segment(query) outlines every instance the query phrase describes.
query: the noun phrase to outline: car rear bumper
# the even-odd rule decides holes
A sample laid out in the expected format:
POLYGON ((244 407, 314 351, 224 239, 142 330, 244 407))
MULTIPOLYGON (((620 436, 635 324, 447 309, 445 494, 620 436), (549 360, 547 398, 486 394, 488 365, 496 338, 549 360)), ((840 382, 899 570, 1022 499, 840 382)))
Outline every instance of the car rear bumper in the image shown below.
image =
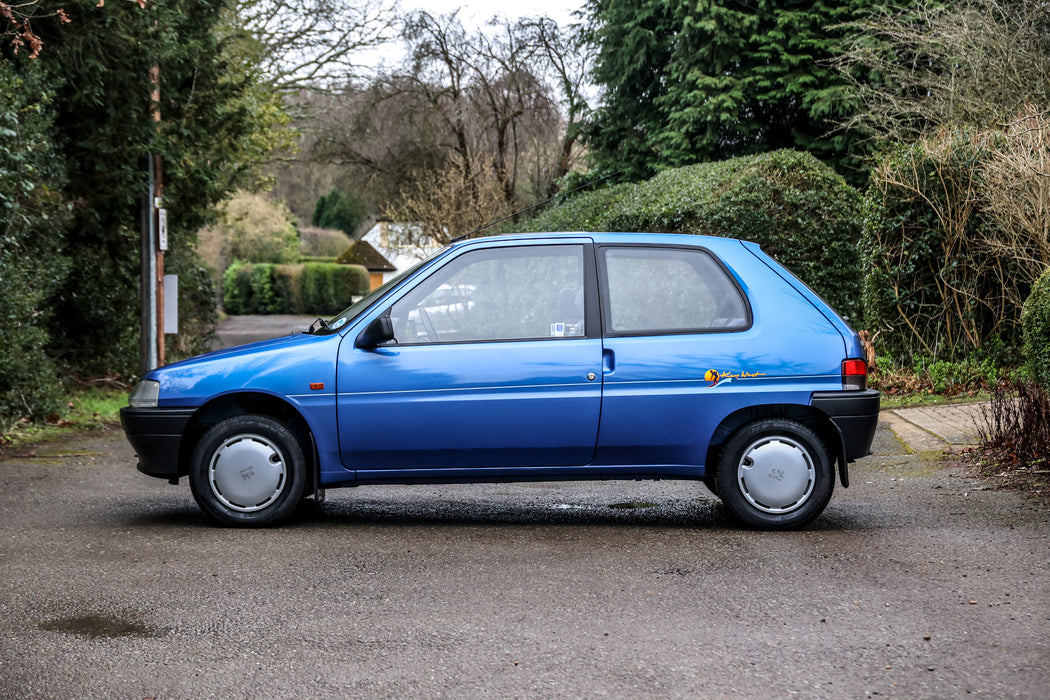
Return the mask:
POLYGON ((143 473, 154 477, 171 479, 186 475, 185 471, 180 472, 180 447, 185 427, 196 409, 192 408, 139 408, 125 407, 120 410, 121 424, 129 441, 139 458, 137 469, 143 473))
POLYGON ((880 405, 880 392, 869 389, 861 391, 815 392, 812 397, 811 405, 827 415, 838 430, 842 438, 844 458, 848 463, 870 454, 870 448, 878 424, 880 405))

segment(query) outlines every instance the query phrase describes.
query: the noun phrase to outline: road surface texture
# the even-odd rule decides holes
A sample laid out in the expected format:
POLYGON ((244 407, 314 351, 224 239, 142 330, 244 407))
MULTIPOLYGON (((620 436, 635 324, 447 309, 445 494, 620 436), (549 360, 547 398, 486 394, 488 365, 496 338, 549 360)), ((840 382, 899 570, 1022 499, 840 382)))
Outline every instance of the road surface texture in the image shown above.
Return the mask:
POLYGON ((0 463, 0 698, 337 698, 756 697, 1045 698, 1050 687, 1050 547, 1047 512, 1013 492, 995 491, 941 457, 937 431, 910 422, 939 446, 923 452, 888 427, 905 417, 887 413, 876 439, 876 454, 852 466, 852 487, 837 490, 825 514, 804 532, 766 533, 734 529, 701 484, 674 481, 370 487, 332 491, 324 505, 307 504, 289 525, 249 531, 211 527, 195 507, 185 480, 177 488, 134 471, 135 457, 118 430, 26 450, 0 463))

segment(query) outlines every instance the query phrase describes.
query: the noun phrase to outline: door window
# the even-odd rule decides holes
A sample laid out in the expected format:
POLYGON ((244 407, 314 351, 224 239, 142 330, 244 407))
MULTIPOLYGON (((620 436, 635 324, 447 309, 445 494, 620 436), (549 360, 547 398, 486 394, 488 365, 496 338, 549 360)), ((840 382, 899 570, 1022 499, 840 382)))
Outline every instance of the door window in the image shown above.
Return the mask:
POLYGON ((601 249, 606 286, 606 329, 613 334, 712 332, 742 330, 750 327, 750 311, 741 291, 725 271, 709 253, 700 249, 661 247, 607 247, 601 249))
POLYGON ((448 263, 391 307, 390 314, 398 344, 417 344, 583 337, 585 333, 584 312, 584 248, 580 245, 510 247, 468 252, 448 263))

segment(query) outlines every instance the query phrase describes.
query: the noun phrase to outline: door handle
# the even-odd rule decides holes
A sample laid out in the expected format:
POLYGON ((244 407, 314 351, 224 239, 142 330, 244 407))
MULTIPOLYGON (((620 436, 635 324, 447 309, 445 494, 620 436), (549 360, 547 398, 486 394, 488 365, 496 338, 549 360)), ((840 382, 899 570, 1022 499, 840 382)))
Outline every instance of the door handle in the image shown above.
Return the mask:
POLYGON ((615 357, 614 352, 610 349, 603 349, 603 372, 607 374, 613 372, 615 368, 615 357))

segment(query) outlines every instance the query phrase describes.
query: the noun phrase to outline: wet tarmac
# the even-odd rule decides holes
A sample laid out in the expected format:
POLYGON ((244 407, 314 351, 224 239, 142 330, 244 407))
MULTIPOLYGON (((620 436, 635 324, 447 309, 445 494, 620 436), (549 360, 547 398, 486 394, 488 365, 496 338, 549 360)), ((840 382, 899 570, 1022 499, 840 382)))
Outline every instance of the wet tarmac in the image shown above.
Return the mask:
POLYGON ((825 513, 805 531, 767 534, 731 527, 719 503, 699 483, 676 481, 544 483, 438 486, 378 486, 329 491, 325 504, 308 503, 281 529, 240 530, 211 527, 197 509, 185 483, 175 487, 135 472, 135 457, 119 431, 83 436, 0 461, 0 697, 52 698, 759 697, 1042 697, 1050 683, 1050 532, 1047 512, 1014 492, 996 491, 937 450, 918 451, 885 421, 877 432, 874 455, 852 465, 850 489, 837 488, 825 513))

